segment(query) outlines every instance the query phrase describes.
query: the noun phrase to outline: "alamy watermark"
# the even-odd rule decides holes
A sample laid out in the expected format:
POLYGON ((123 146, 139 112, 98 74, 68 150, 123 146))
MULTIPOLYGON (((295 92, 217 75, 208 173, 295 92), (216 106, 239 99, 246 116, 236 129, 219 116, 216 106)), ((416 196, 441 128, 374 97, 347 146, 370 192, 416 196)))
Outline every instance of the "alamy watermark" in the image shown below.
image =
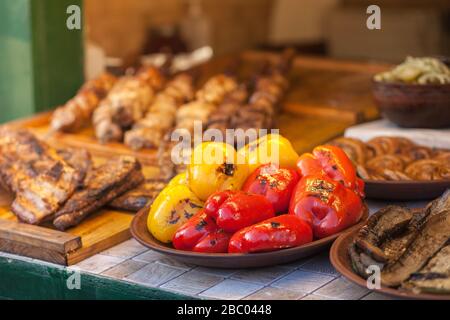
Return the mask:
POLYGON ((81 30, 81 8, 77 5, 71 5, 67 7, 66 12, 69 15, 66 20, 66 25, 69 30, 81 30))
POLYGON ((66 269, 66 271, 68 275, 68 277, 66 281, 66 285, 67 289, 72 290, 81 290, 81 270, 77 267, 72 266, 66 269))
POLYGON ((380 30, 381 28, 381 10, 379 6, 377 5, 371 5, 367 7, 366 13, 370 15, 367 19, 366 22, 366 27, 370 30, 380 30))

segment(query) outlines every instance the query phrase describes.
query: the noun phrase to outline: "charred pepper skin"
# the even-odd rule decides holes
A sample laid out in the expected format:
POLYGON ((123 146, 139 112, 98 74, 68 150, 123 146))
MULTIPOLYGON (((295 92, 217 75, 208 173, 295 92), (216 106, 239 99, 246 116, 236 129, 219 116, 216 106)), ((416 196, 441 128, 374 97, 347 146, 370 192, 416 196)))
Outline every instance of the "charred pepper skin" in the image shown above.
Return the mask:
POLYGON ((226 253, 228 249, 229 242, 232 234, 227 233, 220 229, 215 231, 208 234, 196 244, 196 245, 193 249, 194 252, 211 253, 226 253))
POLYGON ((147 225, 150 232, 156 239, 164 243, 170 243, 177 229, 192 217, 202 208, 204 203, 185 185, 177 185, 167 187, 159 194, 151 206, 147 221, 147 225))
POLYGON ((281 168, 273 164, 266 164, 255 170, 247 179, 242 189, 245 192, 263 195, 273 206, 276 213, 279 214, 288 212, 289 204, 292 193, 299 180, 299 175, 295 170, 287 168, 281 168))
POLYGON ((239 190, 249 174, 247 163, 238 163, 235 149, 230 144, 215 142, 204 142, 196 147, 193 152, 187 173, 189 187, 201 200, 205 201, 210 195, 216 191, 233 190, 239 190))
POLYGON ((221 205, 227 200, 238 193, 238 191, 226 190, 228 191, 221 191, 213 193, 207 200, 205 203, 204 211, 215 220, 217 219, 217 213, 221 205))
POLYGON ((343 150, 335 146, 323 145, 325 146, 319 146, 314 149, 312 153, 305 153, 297 160, 297 170, 301 177, 304 177, 310 175, 325 175, 336 181, 339 181, 347 187, 353 190, 362 197, 364 197, 364 182, 359 178, 357 176, 355 168, 352 162, 348 157, 343 150))
POLYGON ((328 176, 318 175, 312 175, 302 178, 296 187, 291 199, 289 213, 295 215, 310 225, 313 230, 315 238, 320 239, 337 233, 355 224, 360 220, 363 210, 363 204, 361 198, 352 190, 346 187, 340 182, 334 180, 328 176))
POLYGON ((275 213, 272 205, 264 196, 251 194, 240 191, 223 202, 215 214, 218 227, 229 233, 233 233, 238 231, 241 229, 269 218, 274 217, 275 213))
POLYGON ((172 243, 174 247, 179 250, 192 251, 199 241, 200 241, 210 233, 217 230, 217 226, 214 220, 205 213, 204 210, 201 210, 197 213, 177 230, 173 238, 172 243))
POLYGON ((299 246, 311 242, 313 238, 312 228, 305 222, 293 215, 284 214, 264 221, 243 229, 233 235, 229 243, 228 253, 250 253, 265 252, 277 250, 299 246))

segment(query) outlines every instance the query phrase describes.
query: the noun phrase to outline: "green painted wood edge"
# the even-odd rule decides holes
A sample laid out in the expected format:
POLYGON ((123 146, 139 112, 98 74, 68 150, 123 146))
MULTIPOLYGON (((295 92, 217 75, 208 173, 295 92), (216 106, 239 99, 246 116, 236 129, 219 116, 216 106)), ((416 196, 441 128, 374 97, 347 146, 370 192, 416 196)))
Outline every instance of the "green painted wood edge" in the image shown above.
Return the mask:
POLYGON ((35 103, 34 108, 34 112, 44 111, 55 107, 66 102, 74 95, 84 81, 84 61, 83 28, 80 30, 69 30, 65 24, 69 15, 65 12, 70 5, 78 5, 83 13, 83 0, 30 0, 31 12, 31 33, 33 46, 33 53, 32 57, 33 65, 34 93, 35 103))
POLYGON ((41 263, 35 263, 31 261, 25 261, 7 257, 0 257, 0 297, 7 299, 34 300, 53 300, 58 299, 81 300, 156 300, 193 300, 194 298, 188 296, 170 292, 156 288, 152 288, 106 277, 87 273, 81 273, 81 289, 68 290, 66 283, 68 278, 74 273, 72 271, 60 266, 43 262, 41 263))

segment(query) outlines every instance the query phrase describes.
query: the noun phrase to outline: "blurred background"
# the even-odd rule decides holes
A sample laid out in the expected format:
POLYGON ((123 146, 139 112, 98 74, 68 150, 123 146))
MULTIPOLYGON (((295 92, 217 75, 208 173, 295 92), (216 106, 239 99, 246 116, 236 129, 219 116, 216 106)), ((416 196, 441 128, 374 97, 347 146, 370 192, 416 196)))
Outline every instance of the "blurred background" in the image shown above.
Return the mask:
POLYGON ((215 57, 225 56, 251 49, 276 51, 288 46, 295 47, 300 54, 316 55, 341 59, 380 61, 392 63, 401 62, 407 55, 420 56, 439 55, 448 57, 450 50, 450 0, 379 0, 375 2, 381 9, 381 30, 367 30, 366 25, 366 8, 374 2, 365 0, 152 0, 0 0, 0 121, 4 121, 45 109, 60 104, 73 95, 85 78, 91 78, 105 69, 121 72, 146 60, 151 54, 161 52, 176 54, 190 51, 206 46, 211 48, 215 57), (68 5, 79 5, 83 14, 81 30, 69 30, 65 27, 68 5))

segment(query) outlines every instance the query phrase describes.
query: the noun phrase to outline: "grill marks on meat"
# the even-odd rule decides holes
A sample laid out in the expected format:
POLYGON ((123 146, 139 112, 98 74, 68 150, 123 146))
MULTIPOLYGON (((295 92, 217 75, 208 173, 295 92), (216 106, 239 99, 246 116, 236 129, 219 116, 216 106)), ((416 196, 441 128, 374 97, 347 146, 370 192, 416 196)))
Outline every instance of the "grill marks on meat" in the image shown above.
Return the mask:
POLYGON ((135 188, 116 198, 111 202, 108 205, 114 209, 130 211, 136 212, 145 207, 151 205, 156 197, 162 190, 165 186, 167 182, 160 180, 149 180, 151 179, 145 181, 135 188))
POLYGON ((0 175, 4 185, 16 195, 12 205, 12 210, 20 220, 32 224, 38 224, 51 217, 58 209, 74 192, 80 180, 78 172, 73 168, 53 149, 43 142, 39 141, 34 135, 25 130, 15 130, 3 127, 0 131, 0 175))
POLYGON ((77 175, 78 187, 82 187, 87 174, 92 167, 92 159, 90 153, 84 149, 66 148, 64 149, 58 149, 57 151, 58 155, 62 157, 68 164, 76 170, 77 175))
POLYGON ((448 248, 450 240, 450 189, 444 195, 430 203, 426 208, 418 212, 395 206, 391 206, 379 211, 369 219, 367 225, 363 227, 349 247, 349 254, 355 271, 364 277, 369 277, 365 270, 369 265, 377 264, 382 268, 381 279, 383 285, 393 287, 401 286, 406 289, 418 291, 448 292, 449 286, 450 264, 450 249, 448 248))
POLYGON ((111 89, 116 81, 116 77, 108 73, 104 73, 98 77, 85 83, 78 92, 75 97, 70 100, 64 105, 56 109, 52 116, 51 125, 52 130, 57 131, 71 132, 76 131, 89 124, 92 114, 102 100, 111 89))
POLYGON ((134 157, 122 156, 110 160, 91 171, 85 184, 84 188, 74 193, 73 195, 56 214, 56 217, 53 222, 56 228, 63 230, 78 224, 89 214, 100 208, 118 196, 135 187, 141 183, 144 179, 139 162, 134 157))

